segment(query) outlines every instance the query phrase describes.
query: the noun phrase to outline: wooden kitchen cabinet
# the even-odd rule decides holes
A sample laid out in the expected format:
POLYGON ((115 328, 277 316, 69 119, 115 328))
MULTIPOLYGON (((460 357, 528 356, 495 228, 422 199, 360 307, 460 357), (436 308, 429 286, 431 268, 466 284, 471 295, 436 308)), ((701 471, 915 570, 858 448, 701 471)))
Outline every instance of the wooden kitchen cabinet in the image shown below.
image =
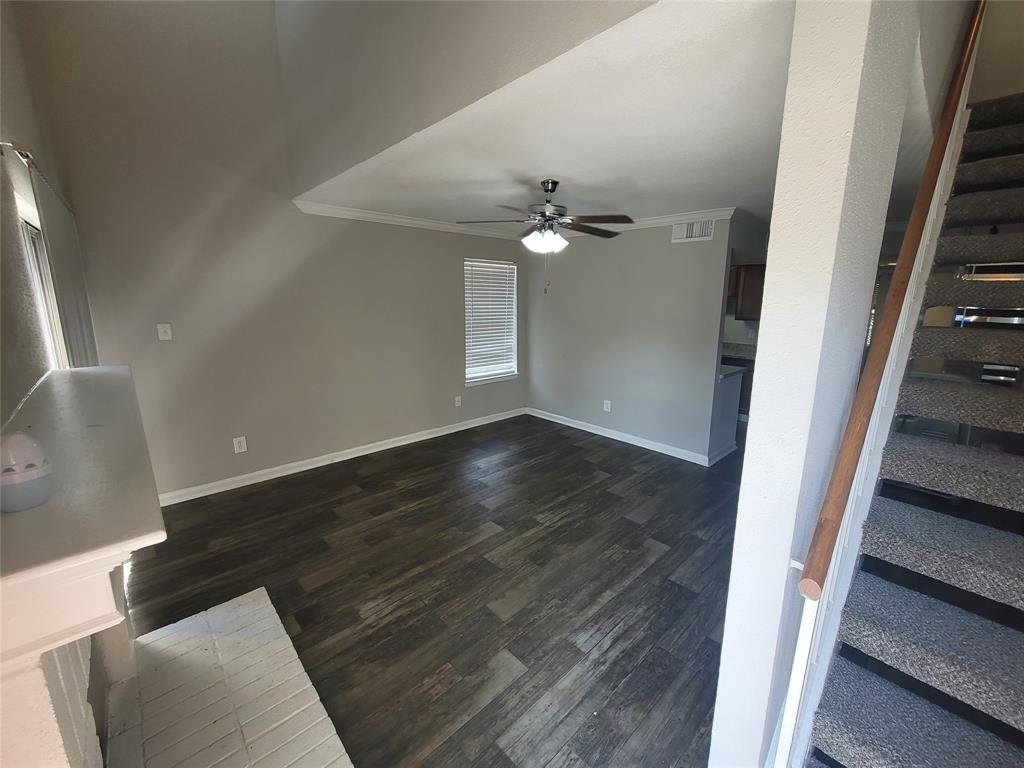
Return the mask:
POLYGON ((736 283, 735 294, 735 320, 756 321, 760 319, 761 307, 763 296, 765 273, 765 265, 759 264, 757 265, 743 265, 735 268, 736 283))

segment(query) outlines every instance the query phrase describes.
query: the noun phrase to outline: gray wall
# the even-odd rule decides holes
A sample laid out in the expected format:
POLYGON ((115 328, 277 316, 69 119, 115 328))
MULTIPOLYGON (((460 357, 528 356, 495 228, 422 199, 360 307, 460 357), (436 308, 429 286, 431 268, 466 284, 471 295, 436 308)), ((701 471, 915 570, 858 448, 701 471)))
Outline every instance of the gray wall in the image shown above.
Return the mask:
POLYGON ((521 248, 513 242, 307 216, 295 209, 288 196, 283 99, 278 77, 273 6, 265 3, 34 4, 21 8, 36 56, 32 58, 43 116, 52 125, 79 225, 102 363, 129 363, 134 370, 159 489, 166 492, 526 405, 525 378, 463 390, 462 258, 520 258, 521 248), (174 324, 174 342, 157 342, 154 324, 166 321, 174 324), (247 434, 249 453, 234 455, 230 438, 247 434), (463 394, 463 408, 453 408, 456 394, 463 394))
POLYGON ((2 335, 0 342, 0 410, 0 421, 5 421, 12 413, 26 393, 49 369, 46 341, 46 330, 37 306, 29 264, 23 245, 19 218, 8 168, 8 163, 21 162, 4 156, 0 194, 0 224, 3 230, 0 245, 0 331, 2 335))
MULTIPOLYGON (((32 199, 31 181, 23 163, 8 154, 3 161, 2 188, 0 195, 0 218, 2 222, 2 239, 0 243, 0 331, 2 338, 0 345, 0 420, 6 420, 26 393, 47 370, 46 330, 37 307, 30 269, 24 250, 14 193, 15 189, 28 200, 32 199)), ((1 74, 0 136, 20 147, 39 147, 41 156, 47 154, 28 83, 21 45, 11 5, 3 2, 0 6, 0 34, 1 74)))
POLYGON ((539 5, 529 2, 275 2, 283 82, 287 101, 293 194, 300 194, 471 103, 649 5, 645 2, 555 2, 539 5))
POLYGON ((726 273, 728 222, 718 221, 714 240, 687 244, 671 244, 669 228, 631 230, 610 241, 587 237, 572 238, 570 247, 550 260, 550 293, 543 295, 544 274, 543 257, 531 257, 529 286, 530 330, 531 406, 703 455, 707 455, 713 398, 719 363, 719 341, 726 273), (612 399, 612 413, 602 412, 603 399, 612 399))
POLYGON ((982 35, 979 41, 978 52, 970 92, 970 101, 979 101, 1017 93, 1024 92, 1024 42, 1022 38, 1024 27, 1024 3, 1010 0, 1000 0, 988 3, 982 35))

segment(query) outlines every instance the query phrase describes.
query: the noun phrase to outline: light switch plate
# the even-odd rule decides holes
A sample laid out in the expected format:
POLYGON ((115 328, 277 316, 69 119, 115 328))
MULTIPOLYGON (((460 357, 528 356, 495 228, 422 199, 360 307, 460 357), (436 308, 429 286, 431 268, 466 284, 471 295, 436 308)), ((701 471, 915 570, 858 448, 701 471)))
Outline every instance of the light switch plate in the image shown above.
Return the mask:
POLYGON ((173 340, 172 323, 156 323, 157 333, 157 338, 161 341, 169 341, 173 340))
POLYGON ((247 445, 246 436, 241 436, 233 438, 233 445, 234 453, 237 454, 247 452, 247 445))
POLYGON ((461 395, 457 395, 456 397, 455 395, 455 407, 461 407, 462 403, 462 397, 461 395))
POLYGON ((611 400, 604 400, 603 403, 603 408, 604 412, 611 412, 612 408, 611 400))

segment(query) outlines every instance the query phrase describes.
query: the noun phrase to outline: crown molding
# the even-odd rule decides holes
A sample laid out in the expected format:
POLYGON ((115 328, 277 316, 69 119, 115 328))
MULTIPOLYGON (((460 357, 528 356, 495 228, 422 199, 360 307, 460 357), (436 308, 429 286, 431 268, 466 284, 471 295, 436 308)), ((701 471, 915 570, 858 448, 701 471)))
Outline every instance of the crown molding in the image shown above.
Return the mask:
POLYGON ((621 231, 661 227, 709 219, 720 220, 730 220, 736 209, 735 207, 728 207, 665 215, 661 216, 637 219, 633 224, 609 225, 609 227, 621 231))
POLYGON ((518 235, 472 226, 412 217, 389 213, 337 206, 298 199, 294 199, 294 203, 303 213, 353 220, 469 235, 511 240, 518 240, 518 235))
MULTIPOLYGON (((518 235, 475 226, 411 217, 390 213, 330 205, 296 198, 292 201, 303 213, 339 218, 461 234, 511 240, 519 240, 518 235)), ((707 219, 728 220, 733 216, 736 207, 726 207, 637 219, 631 224, 619 224, 607 225, 610 230, 623 231, 663 227, 707 219)), ((578 233, 562 231, 566 237, 578 237, 578 233)))

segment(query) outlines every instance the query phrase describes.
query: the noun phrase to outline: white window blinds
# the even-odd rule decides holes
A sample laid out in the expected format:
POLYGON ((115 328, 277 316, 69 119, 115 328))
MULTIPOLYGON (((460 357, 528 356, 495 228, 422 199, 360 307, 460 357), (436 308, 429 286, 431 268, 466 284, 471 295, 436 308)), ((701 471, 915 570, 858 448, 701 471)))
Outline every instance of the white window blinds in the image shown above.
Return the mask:
POLYGON ((517 332, 516 265, 511 263, 477 260, 464 260, 465 321, 465 381, 469 383, 497 377, 517 374, 517 332))

